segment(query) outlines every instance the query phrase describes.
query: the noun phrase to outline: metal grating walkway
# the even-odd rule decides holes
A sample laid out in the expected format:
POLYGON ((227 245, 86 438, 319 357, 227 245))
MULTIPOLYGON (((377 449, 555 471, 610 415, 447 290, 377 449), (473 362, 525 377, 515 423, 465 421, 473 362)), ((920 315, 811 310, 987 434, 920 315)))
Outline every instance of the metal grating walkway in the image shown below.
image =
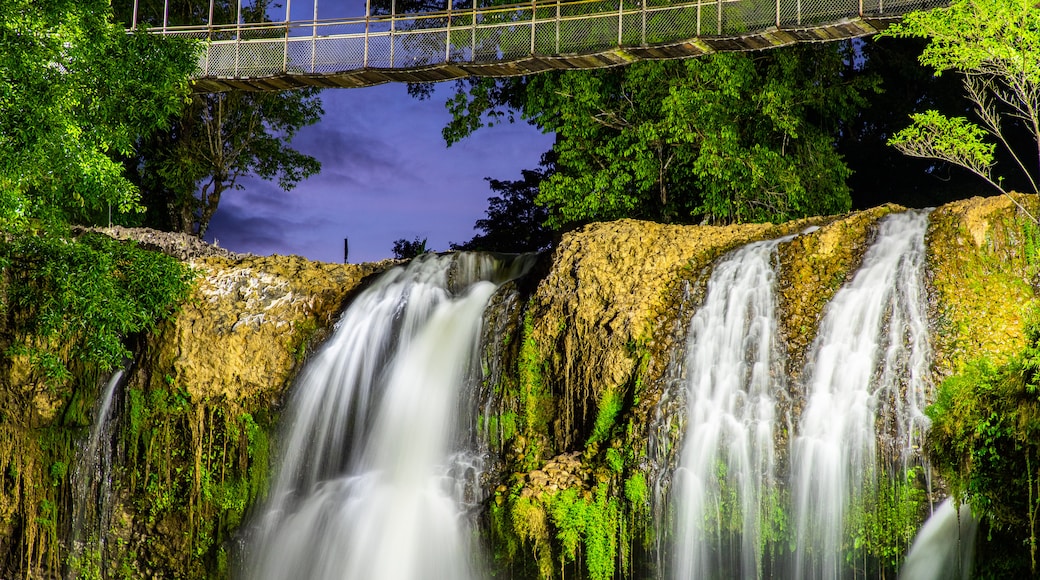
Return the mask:
POLYGON ((759 50, 802 42, 818 42, 872 35, 907 12, 946 5, 945 0, 551 0, 491 7, 451 5, 446 11, 336 19, 246 23, 239 16, 237 24, 173 26, 152 27, 151 32, 195 38, 205 42, 194 87, 197 92, 218 92, 232 89, 279 90, 303 87, 360 87, 389 82, 435 82, 471 76, 514 76, 556 69, 583 69, 613 66, 644 59, 686 58, 721 51, 759 50))

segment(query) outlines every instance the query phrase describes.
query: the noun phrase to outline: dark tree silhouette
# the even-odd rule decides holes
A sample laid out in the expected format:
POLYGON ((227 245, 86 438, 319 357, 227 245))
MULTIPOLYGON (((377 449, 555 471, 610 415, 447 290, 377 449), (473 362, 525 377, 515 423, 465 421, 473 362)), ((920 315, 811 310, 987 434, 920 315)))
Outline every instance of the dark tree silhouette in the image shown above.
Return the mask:
POLYGON ((536 204, 540 183, 555 170, 550 154, 545 155, 540 169, 522 170, 522 180, 508 181, 487 178, 490 188, 500 194, 488 198, 489 206, 486 212, 487 217, 476 222, 475 229, 483 231, 465 243, 450 245, 454 250, 488 251, 511 253, 536 252, 547 249, 551 244, 554 231, 544 225, 549 216, 547 208, 536 204))
POLYGON ((429 251, 427 247, 427 238, 420 239, 417 236, 412 242, 405 239, 398 239, 393 242, 392 251, 396 259, 411 259, 416 257, 429 251))

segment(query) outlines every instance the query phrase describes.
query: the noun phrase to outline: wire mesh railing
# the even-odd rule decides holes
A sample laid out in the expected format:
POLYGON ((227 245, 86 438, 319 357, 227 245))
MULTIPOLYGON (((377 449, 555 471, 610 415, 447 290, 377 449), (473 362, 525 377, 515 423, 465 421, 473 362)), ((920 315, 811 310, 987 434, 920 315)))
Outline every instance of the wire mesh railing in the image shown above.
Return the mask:
POLYGON ((851 19, 894 18, 907 12, 945 5, 945 0, 537 0, 527 3, 487 7, 448 0, 448 10, 407 14, 371 14, 361 17, 328 19, 290 20, 287 9, 285 21, 218 24, 152 27, 152 32, 199 39, 206 45, 200 56, 199 76, 203 78, 249 78, 301 74, 321 75, 361 69, 409 69, 461 63, 493 63, 530 57, 590 53, 614 49, 661 46, 693 39, 737 38, 771 30, 795 29, 851 19))

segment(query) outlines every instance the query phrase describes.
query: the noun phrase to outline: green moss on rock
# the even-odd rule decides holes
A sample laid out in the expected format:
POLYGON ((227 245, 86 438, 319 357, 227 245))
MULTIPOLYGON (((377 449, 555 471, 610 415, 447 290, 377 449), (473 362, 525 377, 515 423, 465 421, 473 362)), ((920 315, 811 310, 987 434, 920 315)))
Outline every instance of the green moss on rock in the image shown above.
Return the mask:
POLYGON ((778 307, 781 342, 787 349, 787 374, 794 385, 804 365, 808 349, 816 335, 824 307, 858 267, 880 219, 891 213, 905 210, 899 206, 885 205, 870 210, 854 213, 822 225, 814 231, 800 235, 779 247, 778 307))
MULTIPOLYGON (((1036 251, 1036 227, 1007 196, 986 198, 974 198, 945 205, 932 212, 927 241, 930 290, 933 297, 930 315, 935 326, 934 347, 936 354, 934 368, 939 379, 962 370, 967 361, 984 356, 999 365, 1025 346, 1023 317, 1026 305, 1032 297, 1036 273, 1030 265, 1030 254, 1036 251)), ((1036 196, 1016 195, 1017 201, 1035 213, 1039 204, 1036 196)))

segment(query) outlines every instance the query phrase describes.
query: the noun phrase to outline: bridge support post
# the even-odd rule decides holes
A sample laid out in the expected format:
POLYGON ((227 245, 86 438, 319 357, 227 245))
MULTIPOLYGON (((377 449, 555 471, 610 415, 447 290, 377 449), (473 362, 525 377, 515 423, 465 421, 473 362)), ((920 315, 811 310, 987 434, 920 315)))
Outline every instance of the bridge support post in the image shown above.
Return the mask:
POLYGON ((618 0, 619 7, 618 10, 618 29, 617 40, 619 48, 622 44, 623 36, 623 16, 624 0, 618 0))
POLYGON ((640 0, 641 12, 641 46, 647 46, 646 36, 647 14, 647 0, 640 0))
POLYGON ((696 36, 701 36, 702 4, 702 0, 698 0, 696 6, 697 13, 696 22, 696 36))
POLYGON ((234 75, 232 76, 240 77, 241 55, 241 46, 242 38, 241 34, 242 8, 242 0, 238 0, 236 14, 236 32, 235 55, 235 60, 234 75))
POLYGON ((531 5, 531 9, 532 13, 530 31, 530 54, 534 56, 536 48, 536 26, 537 6, 535 0, 532 0, 531 5))
POLYGON ((208 76, 210 73, 210 69, 211 57, 213 49, 212 42, 213 41, 214 13, 215 8, 214 6, 215 0, 210 0, 208 14, 206 35, 209 42, 206 47, 205 68, 205 72, 208 76))
POLYGON ((316 52, 317 32, 318 10, 318 0, 314 0, 313 9, 312 32, 312 41, 311 60, 310 73, 316 73, 316 52))
POLYGON ((557 54, 560 52, 560 38, 561 16, 561 0, 557 0, 556 4, 555 27, 555 50, 557 54))
POLYGON ((288 57, 290 33, 291 9, 291 0, 286 0, 285 25, 285 36, 283 50, 283 60, 281 73, 288 74, 288 57))

